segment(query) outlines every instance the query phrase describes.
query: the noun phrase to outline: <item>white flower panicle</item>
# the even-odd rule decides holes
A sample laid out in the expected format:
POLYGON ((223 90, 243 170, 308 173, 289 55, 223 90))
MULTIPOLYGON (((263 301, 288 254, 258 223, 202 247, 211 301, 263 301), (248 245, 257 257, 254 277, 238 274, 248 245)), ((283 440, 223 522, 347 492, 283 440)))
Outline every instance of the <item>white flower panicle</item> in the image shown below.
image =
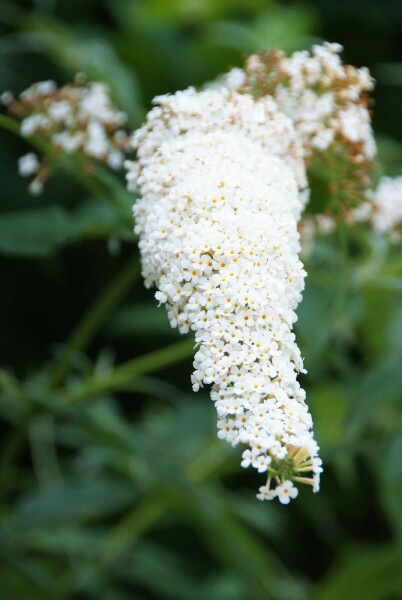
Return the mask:
POLYGON ((353 217, 354 221, 363 222, 368 222, 377 233, 389 235, 392 241, 399 241, 402 236, 402 176, 396 177, 390 177, 384 176, 380 180, 376 189, 367 193, 368 201, 353 211, 353 217))
MULTIPOLYGON (((49 142, 54 152, 62 152, 68 154, 80 154, 87 158, 101 161, 113 169, 121 169, 128 146, 128 137, 122 128, 126 120, 126 115, 115 108, 110 97, 110 90, 106 84, 97 82, 84 84, 78 75, 75 83, 58 88, 54 81, 45 81, 36 83, 20 94, 16 100, 11 93, 4 93, 1 98, 11 115, 21 119, 21 134, 27 137, 34 135, 39 136, 49 142)), ((20 159, 19 168, 21 175, 26 176, 37 173, 36 177, 28 189, 39 192, 48 176, 48 169, 46 159, 37 164, 37 168, 33 171, 32 153, 20 159)))
POLYGON ((139 190, 141 198, 134 206, 145 284, 158 287, 155 297, 167 307, 170 323, 184 333, 193 330, 197 347, 192 378, 194 391, 209 383, 218 415, 218 436, 234 445, 243 444, 242 467, 250 466, 267 475, 267 483, 260 488, 259 499, 277 498, 284 504, 298 494, 293 482, 309 483, 318 491, 321 468, 317 445, 312 436, 312 421, 296 376, 304 367, 292 330, 304 283, 305 272, 298 257, 299 247, 297 224, 305 199, 305 177, 300 151, 291 122, 279 112, 271 98, 256 100, 246 94, 239 94, 223 89, 198 92, 192 89, 155 99, 159 104, 149 113, 146 123, 134 136, 138 162, 127 161, 129 188, 139 190))

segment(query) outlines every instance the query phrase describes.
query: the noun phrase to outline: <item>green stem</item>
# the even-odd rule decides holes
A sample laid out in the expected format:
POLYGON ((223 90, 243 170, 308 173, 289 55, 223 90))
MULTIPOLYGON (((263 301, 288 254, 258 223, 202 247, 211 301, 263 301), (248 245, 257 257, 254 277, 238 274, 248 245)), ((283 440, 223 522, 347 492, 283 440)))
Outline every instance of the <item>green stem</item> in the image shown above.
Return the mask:
POLYGON ((101 553, 100 563, 102 568, 104 568, 115 561, 129 548, 148 530, 156 523, 167 513, 169 508, 164 500, 162 500, 156 495, 148 494, 142 500, 112 531, 107 537, 101 553))
POLYGON ((30 444, 32 464, 39 486, 46 487, 60 480, 61 480, 61 473, 58 462, 54 428, 54 420, 52 415, 47 414, 36 417, 30 424, 29 433, 29 438, 30 444))
POLYGON ((61 401, 62 405, 67 405, 84 401, 96 395, 124 388, 124 386, 138 376, 178 363, 192 354, 195 342, 191 339, 186 339, 177 343, 152 352, 126 362, 118 366, 111 372, 96 378, 92 378, 82 385, 66 393, 61 401))
POLYGON ((67 162, 63 165, 66 171, 75 178, 78 183, 91 194, 95 197, 103 198, 109 201, 114 204, 113 198, 110 198, 110 193, 108 189, 98 183, 97 179, 89 174, 87 174, 83 167, 79 165, 75 166, 72 161, 67 162))
POLYGON ((130 261, 118 274, 106 288, 80 320, 71 334, 67 342, 67 348, 60 361, 56 364, 51 373, 50 380, 51 385, 56 386, 61 382, 67 373, 71 360, 75 354, 86 349, 101 325, 105 319, 120 302, 130 289, 139 276, 140 269, 137 257, 134 261, 130 261))
POLYGON ((23 136, 21 132, 20 124, 17 120, 7 116, 8 115, 0 114, 0 127, 9 131, 27 141, 38 150, 43 153, 49 155, 53 156, 54 153, 50 152, 49 145, 45 141, 40 138, 36 136, 23 136))
POLYGON ((3 114, 0 114, 0 125, 2 128, 7 130, 19 136, 21 135, 20 132, 20 127, 19 122, 14 119, 3 114))

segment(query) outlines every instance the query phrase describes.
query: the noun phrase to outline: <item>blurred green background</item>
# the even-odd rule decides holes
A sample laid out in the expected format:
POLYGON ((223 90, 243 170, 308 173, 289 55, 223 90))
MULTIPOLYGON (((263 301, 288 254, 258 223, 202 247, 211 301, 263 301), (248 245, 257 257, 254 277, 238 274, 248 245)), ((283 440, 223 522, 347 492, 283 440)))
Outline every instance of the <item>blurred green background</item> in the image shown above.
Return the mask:
MULTIPOLYGON (((240 468, 240 452, 217 440, 214 408, 206 391, 193 395, 190 383, 192 342, 180 339, 139 279, 136 241, 132 235, 131 196, 125 191, 123 178, 103 173, 98 194, 85 187, 74 172, 57 172, 40 198, 30 197, 17 171, 17 157, 29 150, 27 143, 1 130, 0 253, 1 274, 0 469, 0 598, 6 600, 339 600, 399 600, 402 596, 402 250, 369 233, 345 232, 318 241, 306 265, 309 275, 296 329, 308 372, 304 381, 325 468, 319 495, 304 489, 291 506, 257 502, 254 496, 262 477, 240 468)), ((53 78, 63 85, 79 71, 110 84, 117 104, 128 113, 131 129, 140 124, 154 95, 209 81, 253 51, 274 47, 293 52, 325 39, 345 44, 345 61, 370 67, 377 81, 374 122, 379 144, 382 172, 402 175, 402 2, 398 0, 321 0, 300 2, 267 0, 1 0, 0 5, 0 90, 21 91, 37 80, 53 78)))

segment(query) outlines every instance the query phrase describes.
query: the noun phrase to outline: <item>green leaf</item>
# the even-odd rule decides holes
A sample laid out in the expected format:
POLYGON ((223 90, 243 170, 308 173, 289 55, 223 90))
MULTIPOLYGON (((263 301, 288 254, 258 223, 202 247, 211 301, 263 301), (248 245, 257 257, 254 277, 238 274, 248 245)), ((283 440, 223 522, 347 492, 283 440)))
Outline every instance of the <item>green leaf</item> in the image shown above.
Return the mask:
POLYGON ((136 497, 136 492, 128 482, 123 482, 113 479, 96 479, 87 481, 74 481, 53 486, 30 494, 16 508, 14 518, 15 531, 25 532, 31 529, 35 529, 68 523, 97 519, 129 505, 136 497))
POLYGON ((308 362, 307 367, 310 371, 310 366, 319 361, 322 353, 329 341, 333 324, 331 317, 331 311, 333 306, 334 298, 333 290, 317 283, 313 279, 309 279, 307 283, 302 302, 298 308, 298 319, 296 325, 296 329, 298 338, 301 343, 303 353, 306 357, 308 362))
POLYGON ((386 546, 371 550, 362 547, 342 556, 340 561, 334 568, 323 583, 318 589, 316 600, 362 599, 367 600, 387 600, 393 598, 399 598, 402 587, 402 551, 386 546))
POLYGON ((194 565, 188 557, 182 558, 177 557, 174 553, 155 544, 147 542, 142 542, 136 548, 134 554, 124 561, 124 569, 118 561, 117 568, 120 577, 127 581, 133 581, 142 584, 145 588, 163 598, 174 600, 202 600, 203 596, 199 588, 200 584, 191 572, 194 565))
POLYGON ((270 548, 262 543, 257 536, 228 510, 225 495, 210 486, 196 487, 187 496, 183 495, 181 500, 182 508, 186 513, 203 538, 205 543, 217 560, 232 572, 239 575, 247 585, 249 597, 264 600, 268 597, 280 600, 301 600, 306 598, 304 586, 298 579, 289 572, 270 548))
POLYGON ((308 401, 314 420, 314 427, 317 439, 321 440, 325 448, 341 443, 345 441, 346 431, 345 424, 350 406, 350 397, 344 390, 332 384, 324 386, 314 386, 308 395, 308 401))
MULTIPOLYGON (((74 221, 73 235, 75 239, 90 237, 108 237, 113 235, 119 237, 127 232, 134 242, 134 236, 131 231, 133 224, 131 210, 124 214, 119 210, 102 199, 91 199, 77 207, 73 215, 74 221)), ((125 239, 128 236, 124 235, 125 239)))
POLYGON ((119 236, 130 230, 131 223, 105 202, 100 200, 90 200, 80 205, 74 212, 69 212, 61 206, 53 205, 14 212, 0 214, 0 253, 13 256, 38 259, 45 257, 67 243, 74 242, 83 238, 119 236))
POLYGON ((136 303, 135 305, 129 306, 117 312, 110 324, 107 330, 111 335, 120 337, 131 336, 143 336, 141 335, 152 336, 177 337, 177 331, 170 326, 167 314, 164 307, 158 307, 155 299, 153 302, 141 303, 136 303))
POLYGON ((8 255, 40 258, 45 256, 65 243, 72 236, 73 226, 72 219, 68 212, 59 206, 47 206, 42 208, 2 214, 0 218, 0 252, 8 255))
POLYGON ((229 20, 215 21, 205 27, 206 35, 209 42, 244 52, 253 52, 275 48, 280 48, 288 52, 303 48, 311 43, 312 39, 308 37, 313 28, 316 17, 313 9, 305 7, 277 6, 273 2, 268 10, 260 12, 254 22, 229 20))
POLYGON ((364 377, 357 381, 352 392, 354 398, 354 402, 348 424, 351 431, 355 433, 361 431, 370 423, 374 421, 384 412, 386 407, 393 404, 400 406, 402 390, 401 365, 401 356, 395 353, 390 357, 380 363, 374 368, 366 373, 364 377))

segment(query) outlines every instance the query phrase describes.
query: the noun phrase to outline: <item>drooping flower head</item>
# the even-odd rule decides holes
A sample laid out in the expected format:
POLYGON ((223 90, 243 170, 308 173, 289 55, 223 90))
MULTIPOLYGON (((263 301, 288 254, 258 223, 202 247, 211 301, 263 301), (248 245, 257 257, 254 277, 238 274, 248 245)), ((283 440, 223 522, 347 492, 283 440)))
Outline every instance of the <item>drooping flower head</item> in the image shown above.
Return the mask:
POLYGON ((209 383, 218 415, 218 436, 233 445, 244 444, 242 467, 252 466, 268 477, 258 496, 261 500, 277 498, 284 504, 297 495, 293 482, 310 483, 317 491, 321 469, 317 445, 312 436, 312 422, 297 375, 304 367, 292 330, 306 275, 298 257, 299 245, 297 222, 306 199, 306 181, 301 151, 291 120, 279 111, 271 98, 253 99, 251 95, 236 93, 223 88, 198 92, 192 89, 156 99, 157 105, 149 114, 146 123, 135 135, 137 162, 127 162, 129 187, 139 191, 141 197, 134 207, 145 284, 158 287, 156 298, 167 307, 170 323, 184 333, 193 330, 197 347, 192 378, 194 391, 209 383))

